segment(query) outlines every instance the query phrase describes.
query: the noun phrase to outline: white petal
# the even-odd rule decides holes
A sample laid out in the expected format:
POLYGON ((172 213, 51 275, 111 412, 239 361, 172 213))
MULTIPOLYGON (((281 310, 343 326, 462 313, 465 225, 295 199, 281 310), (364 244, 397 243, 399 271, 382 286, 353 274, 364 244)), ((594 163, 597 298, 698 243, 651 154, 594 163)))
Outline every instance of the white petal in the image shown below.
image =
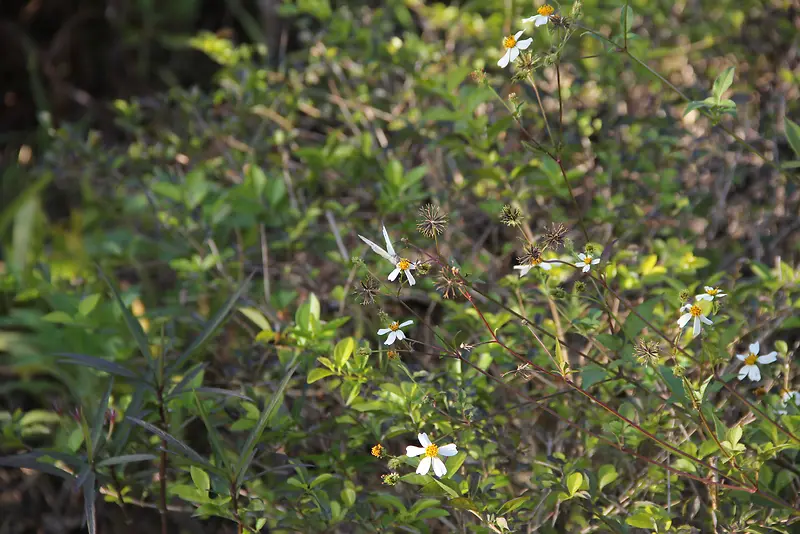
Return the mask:
POLYGON ((407 320, 399 325, 400 328, 403 328, 412 324, 413 324, 413 320, 407 320))
POLYGON ((407 446, 406 456, 411 457, 415 457, 421 455, 425 453, 425 448, 413 446, 407 446))
POLYGON ((512 61, 512 62, 516 60, 520 54, 520 50, 516 47, 515 47, 511 49, 510 50, 510 61, 512 61))
POLYGON ((391 329, 387 328, 384 328, 377 331, 377 334, 381 336, 389 333, 390 331, 391 333, 391 329))
POLYGON ((740 360, 740 361, 744 361, 746 359, 747 355, 743 354, 736 354, 736 358, 740 360))
POLYGON ((724 293, 720 293, 715 296, 718 298, 720 298, 726 296, 728 295, 724 293))
POLYGON ((523 24, 524 23, 528 23, 534 20, 538 15, 534 16, 533 16, 526 18, 522 19, 523 24))
POLYGON ((582 261, 577 263, 576 262, 576 267, 585 267, 586 265, 586 263, 582 261))
POLYGON ((397 330, 395 333, 396 337, 398 340, 402 340, 406 337, 402 330, 397 330))
POLYGON ((760 350, 760 346, 759 342, 755 342, 755 343, 749 345, 749 349, 750 353, 754 354, 758 354, 760 350))
POLYGON ((550 263, 544 262, 542 263, 540 263, 539 266, 544 270, 548 271, 552 269, 552 265, 550 263))
POLYGON ((505 53, 498 62, 497 65, 501 67, 502 68, 504 68, 509 64, 510 60, 511 49, 507 49, 505 53))
POLYGON ((800 406, 800 393, 796 392, 793 392, 793 395, 795 400, 795 404, 798 406, 800 406))
POLYGON ((579 253, 578 256, 582 261, 585 261, 586 259, 586 257, 584 253, 579 253))
POLYGON ((687 313, 679 317, 678 324, 680 328, 684 328, 689 321, 692 317, 691 314, 687 313))
POLYGON ((450 444, 439 447, 438 451, 441 456, 448 457, 454 456, 458 453, 457 448, 455 444, 450 444))
POLYGON ((421 475, 425 475, 429 472, 431 465, 431 457, 426 456, 421 460, 417 469, 416 473, 421 475))
POLYGON ((389 254, 393 257, 396 257, 396 253, 394 249, 385 226, 383 226, 383 233, 386 245, 386 249, 389 254))
POLYGON ((524 30, 520 30, 514 35, 514 39, 517 40, 518 40, 520 36, 524 33, 524 30))
POLYGON ((359 234, 359 238, 367 244, 368 244, 373 251, 389 261, 393 262, 395 261, 394 257, 385 250, 370 240, 360 235, 359 234))
POLYGON ((516 269, 520 270, 520 277, 522 277, 526 275, 531 270, 531 266, 529 265, 518 265, 513 267, 516 269))
POLYGON ((713 325, 713 322, 705 316, 703 315, 702 315, 699 317, 702 322, 708 325, 713 325))
POLYGON ((423 447, 427 447, 432 444, 426 433, 422 433, 418 434, 418 439, 420 443, 423 447))
POLYGON ((401 271, 399 268, 395 268, 390 274, 388 278, 389 281, 395 281, 401 271))
POLYGON ((762 364, 767 364, 775 362, 777 358, 777 353, 778 352, 774 351, 772 352, 767 354, 759 357, 757 359, 758 362, 762 364))
POLYGON ((549 17, 548 17, 541 15, 536 15, 535 19, 535 27, 538 27, 542 25, 547 23, 549 21, 549 17))
POLYGON ((750 366, 746 365, 745 365, 743 366, 742 366, 739 372, 738 377, 739 380, 742 380, 748 375, 750 366))
POLYGON ((393 331, 389 333, 385 342, 385 345, 389 345, 393 344, 396 339, 396 333, 397 332, 393 331))
POLYGON ((712 301, 713 297, 711 295, 705 294, 699 294, 695 297, 697 301, 712 301))
POLYGON ((529 39, 525 39, 518 41, 517 46, 520 50, 524 50, 528 48, 532 42, 534 40, 531 38, 527 38, 529 39))
POLYGON ((758 381, 761 379, 761 375, 760 370, 757 365, 751 365, 749 371, 749 377, 751 381, 758 381))
POLYGON ((585 265, 582 270, 583 273, 589 272, 590 268, 590 265, 585 265))
POLYGON ((701 329, 701 325, 699 317, 695 317, 693 323, 693 337, 695 337, 700 334, 701 329))
POLYGON ((410 269, 405 271, 406 276, 408 280, 410 286, 416 285, 415 284, 416 282, 414 277, 411 273, 410 269))
POLYGON ((711 286, 704 286, 705 291, 713 291, 714 288, 711 286))
POLYGON ((442 460, 435 456, 432 460, 433 469, 436 476, 440 478, 447 473, 447 469, 445 465, 442 460))

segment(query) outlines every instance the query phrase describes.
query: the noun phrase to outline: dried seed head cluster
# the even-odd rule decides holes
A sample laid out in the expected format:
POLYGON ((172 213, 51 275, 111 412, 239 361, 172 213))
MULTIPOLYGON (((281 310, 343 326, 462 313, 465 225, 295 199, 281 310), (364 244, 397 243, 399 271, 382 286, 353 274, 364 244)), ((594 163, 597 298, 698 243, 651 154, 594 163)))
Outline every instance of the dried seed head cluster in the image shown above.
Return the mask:
POLYGON ((639 338, 634 343, 634 352, 637 359, 642 365, 654 367, 659 361, 662 354, 662 349, 660 345, 657 341, 646 340, 639 338))
POLYGON ((545 232, 542 238, 542 244, 545 249, 559 249, 564 245, 564 241, 567 230, 565 226, 561 223, 553 223, 549 228, 545 228, 545 232))
POLYGON ((681 303, 686 303, 691 300, 691 295, 689 291, 688 290, 684 290, 680 292, 679 298, 681 303))
POLYGON ((398 473, 394 472, 392 473, 381 475, 381 479, 384 484, 392 486, 396 485, 399 482, 400 476, 398 473))
POLYGON ((419 275, 423 276, 427 274, 430 270, 431 266, 429 262, 425 261, 426 262, 419 262, 418 261, 416 270, 419 275))
POLYGON ((501 222, 506 225, 512 227, 516 227, 521 225, 523 220, 523 215, 520 209, 509 205, 504 205, 501 211, 500 218, 501 222))
POLYGON ((365 306, 373 304, 375 301, 375 297, 379 294, 380 288, 380 282, 370 274, 366 274, 360 281, 353 293, 356 297, 360 304, 365 306))
POLYGON ((445 266, 440 272, 436 285, 436 289, 441 292, 445 299, 449 299, 454 298, 461 294, 461 289, 463 288, 464 284, 457 267, 445 266))
POLYGON ((482 69, 472 71, 471 76, 472 80, 479 85, 485 85, 487 77, 485 71, 482 69))
POLYGON ((417 225, 418 231, 425 236, 432 239, 443 233, 447 226, 448 220, 446 215, 442 214, 440 208, 432 204, 426 204, 419 209, 419 217, 417 225))

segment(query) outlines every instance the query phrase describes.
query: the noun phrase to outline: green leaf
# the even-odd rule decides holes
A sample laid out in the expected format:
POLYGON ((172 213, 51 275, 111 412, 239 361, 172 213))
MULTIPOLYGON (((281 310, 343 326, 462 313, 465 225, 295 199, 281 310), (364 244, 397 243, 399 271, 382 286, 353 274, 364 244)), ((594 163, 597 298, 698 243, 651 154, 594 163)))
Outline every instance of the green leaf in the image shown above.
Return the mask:
POLYGON ((199 454, 190 447, 170 434, 153 425, 135 417, 126 417, 128 420, 150 432, 181 450, 186 457, 192 461, 207 468, 211 467, 199 454))
POLYGON ((62 357, 59 362, 71 364, 80 365, 111 374, 128 378, 137 378, 136 374, 124 367, 114 362, 99 358, 85 355, 68 353, 58 353, 57 356, 62 357))
POLYGON ((317 477, 311 482, 309 487, 313 489, 313 488, 322 484, 334 478, 332 474, 328 473, 323 473, 317 477))
POLYGON ((530 500, 530 496, 521 496, 507 501, 502 505, 497 513, 498 516, 506 515, 511 513, 525 504, 530 500))
POLYGON ((147 360, 148 364, 153 360, 152 355, 150 351, 148 338, 143 330, 141 325, 136 317, 132 313, 125 304, 116 288, 106 276, 104 272, 98 268, 99 275, 104 280, 111 290, 116 301, 122 313, 126 325, 133 336, 141 353, 147 360))
MULTIPOLYGON (((626 319, 623 328, 626 336, 630 339, 634 339, 645 327, 645 322, 632 312, 626 319)), ((636 312, 649 322, 651 322, 653 317, 653 311, 660 299, 656 298, 653 298, 642 303, 635 308, 636 312)))
POLYGON ((355 340, 351 337, 347 337, 337 343, 334 349, 334 360, 339 368, 343 367, 352 354, 355 348, 355 340))
POLYGON ((634 18, 634 13, 632 8, 628 5, 623 7, 623 8, 620 14, 620 20, 621 34, 627 34, 633 22, 634 18))
POLYGON ((718 103, 720 102, 723 94, 731 85, 733 81, 735 68, 733 67, 729 67, 718 76, 713 84, 712 93, 715 99, 718 103))
POLYGON ((244 479, 247 467, 252 458, 251 454, 255 448, 257 443, 273 416, 279 401, 283 399, 284 392, 289 382, 297 367, 295 364, 299 353, 294 355, 282 380, 272 397, 268 406, 262 411, 258 422, 249 435, 247 440, 239 456, 240 459, 234 470, 237 474, 236 481, 236 486, 239 487, 244 479))
POLYGON ((692 101, 688 103, 683 115, 684 117, 690 113, 690 112, 708 107, 708 104, 702 101, 692 101))
POLYGON ((89 315, 95 308, 99 302, 100 298, 100 294, 93 294, 89 295, 82 299, 78 306, 78 310, 79 314, 85 317, 89 315))
POLYGON ((47 322, 59 324, 70 324, 74 323, 74 319, 70 315, 63 311, 57 311, 59 310, 48 313, 40 319, 47 322))
POLYGON ((574 472, 568 476, 567 481, 567 488, 569 492, 569 496, 573 497, 580 488, 583 482, 583 477, 582 473, 578 472, 574 472))
POLYGON ((458 471, 465 461, 467 456, 466 452, 462 451, 450 458, 448 458, 446 462, 447 472, 444 478, 450 478, 458 471))
POLYGON ((130 463, 145 461, 153 461, 157 459, 157 456, 150 454, 131 454, 127 455, 116 456, 102 460, 96 464, 99 467, 105 467, 119 465, 124 465, 130 463))
POLYGON ((96 510, 95 505, 96 496, 95 483, 95 477, 94 473, 90 473, 85 480, 82 485, 84 501, 84 514, 89 534, 95 534, 97 531, 96 510))
POLYGON ((436 477, 432 477, 433 482, 441 488, 447 494, 452 498, 457 498, 461 495, 453 488, 446 484, 442 481, 438 480, 436 477))
POLYGON ((601 366, 594 364, 590 364, 583 367, 580 372, 582 382, 581 382, 583 389, 588 389, 593 385, 605 380, 608 375, 607 371, 601 366))
POLYGON ((626 519, 626 524, 634 527, 647 529, 652 530, 656 527, 656 523, 653 517, 649 514, 645 512, 641 512, 627 518, 626 519))
POLYGON ((610 464, 606 464, 601 466, 598 472, 598 489, 601 490, 607 485, 613 482, 618 478, 618 474, 615 467, 610 464))
POLYGON ((198 396, 196 389, 193 392, 195 403, 198 409, 198 413, 206 428, 206 434, 210 442, 215 455, 217 456, 219 464, 224 468, 227 468, 227 457, 217 429, 212 425, 210 421, 204 405, 198 396))
POLYGON ((195 466, 190 466, 190 474, 195 487, 202 491, 208 492, 210 488, 210 479, 207 473, 201 469, 195 466))
POLYGON ((328 369, 320 368, 315 368, 309 372, 307 379, 307 383, 310 384, 315 382, 319 380, 335 374, 334 372, 328 369))
POLYGON ((170 367, 170 373, 175 370, 179 369, 195 350, 199 347, 211 336, 218 326, 222 323, 245 290, 250 280, 253 275, 251 273, 242 283, 233 294, 209 321, 203 326, 203 330, 193 341, 190 345, 177 359, 170 367))
POLYGON ((109 381, 106 391, 103 397, 99 402, 92 421, 91 442, 87 448, 87 452, 91 463, 94 459, 94 454, 97 454, 99 441, 105 424, 106 412, 111 395, 114 381, 112 376, 109 381))
POLYGON ((787 118, 784 118, 785 130, 786 136, 789 143, 791 147, 797 156, 800 157, 800 125, 793 121, 787 118))
POLYGON ((354 489, 349 487, 345 487, 340 494, 342 500, 346 507, 350 508, 354 505, 356 501, 357 495, 354 489))
POLYGON ((257 326, 263 331, 267 331, 272 332, 272 328, 265 316, 261 313, 258 309, 249 307, 241 307, 237 309, 240 312, 253 322, 257 326))

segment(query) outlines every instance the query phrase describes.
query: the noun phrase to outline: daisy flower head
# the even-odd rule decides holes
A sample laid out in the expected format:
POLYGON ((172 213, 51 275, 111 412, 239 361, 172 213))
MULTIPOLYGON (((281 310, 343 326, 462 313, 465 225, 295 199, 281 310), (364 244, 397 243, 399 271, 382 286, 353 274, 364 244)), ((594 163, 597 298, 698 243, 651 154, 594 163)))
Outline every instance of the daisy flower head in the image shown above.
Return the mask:
POLYGON ((685 313, 678 319, 678 325, 682 330, 692 319, 693 323, 693 337, 696 337, 701 332, 701 322, 710 325, 714 324, 703 313, 701 308, 695 304, 689 304, 687 303, 679 309, 685 313))
POLYGON ((388 328, 383 328, 377 331, 377 334, 382 336, 388 334, 387 338, 384 343, 386 345, 392 345, 397 340, 402 340, 407 338, 401 329, 414 323, 412 320, 408 320, 402 323, 392 322, 388 328))
POLYGON ((528 243, 525 248, 525 254, 523 257, 519 258, 520 264, 513 267, 515 269, 520 271, 520 277, 525 276, 532 268, 537 266, 546 271, 552 270, 552 264, 543 261, 542 256, 542 250, 537 246, 528 243))
POLYGON ((504 38, 502 42, 505 52, 505 53, 498 62, 497 65, 503 68, 518 58, 522 50, 528 49, 533 39, 531 38, 519 40, 519 39, 525 31, 521 30, 512 36, 510 35, 504 38))
POLYGON ((749 352, 746 354, 737 354, 736 358, 745 363, 741 368, 738 375, 738 379, 742 380, 746 377, 753 381, 759 381, 761 378, 761 373, 757 364, 767 364, 775 362, 777 358, 777 350, 761 356, 758 355, 760 348, 759 341, 749 345, 749 352))
POLYGON ((600 258, 595 258, 590 254, 579 253, 578 258, 582 261, 575 263, 576 267, 582 268, 582 272, 585 273, 590 271, 592 265, 596 265, 600 262, 600 258))
POLYGON ((549 22, 555 11, 553 7, 547 4, 545 4, 537 9, 537 15, 532 16, 524 19, 521 21, 524 23, 534 22, 535 28, 545 24, 549 22))
POLYGON ((715 298, 718 299, 727 295, 726 293, 721 293, 719 288, 717 288, 710 286, 704 286, 704 292, 695 296, 696 300, 700 301, 704 300, 709 302, 714 300, 715 298))
POLYGON ((395 281, 402 271, 405 273, 410 286, 414 286, 416 282, 414 277, 410 272, 416 268, 416 263, 408 260, 399 256, 394 249, 385 226, 382 229, 386 246, 386 250, 363 236, 359 235, 359 238, 363 241, 376 253, 393 264, 395 268, 388 277, 388 281, 395 281))
POLYGON ((408 446, 406 454, 409 457, 416 457, 424 454, 415 473, 426 476, 432 467, 435 475, 440 478, 447 473, 446 465, 438 456, 447 457, 455 456, 458 453, 456 445, 452 443, 440 447, 432 443, 426 433, 421 433, 417 436, 422 447, 408 446))

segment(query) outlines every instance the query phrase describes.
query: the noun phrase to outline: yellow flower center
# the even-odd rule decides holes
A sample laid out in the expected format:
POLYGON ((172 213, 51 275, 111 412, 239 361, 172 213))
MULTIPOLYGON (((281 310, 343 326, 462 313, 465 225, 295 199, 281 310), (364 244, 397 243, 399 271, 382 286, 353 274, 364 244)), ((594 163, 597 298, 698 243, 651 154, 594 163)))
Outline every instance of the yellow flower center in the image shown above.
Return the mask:
POLYGON ((593 259, 591 255, 586 255, 584 261, 585 264, 591 264, 591 263, 593 259))
POLYGON ((709 295, 713 296, 719 293, 719 289, 717 289, 711 288, 713 289, 706 289, 706 293, 709 295))
POLYGON ((542 263, 542 261, 541 257, 531 257, 530 261, 531 265, 535 265, 534 266, 542 263))
POLYGON ((692 305, 689 311, 692 316, 694 317, 698 317, 703 314, 702 313, 702 309, 698 306, 696 305, 692 305))
POLYGON ((390 330, 395 331, 399 330, 399 324, 398 322, 394 322, 389 325, 390 330))
POLYGON ((394 359, 398 358, 398 354, 396 351, 392 350, 391 350, 387 352, 387 355, 388 359, 394 359))
POLYGON ((397 264, 396 267, 403 271, 408 270, 411 264, 409 260, 405 259, 401 259, 397 264))
POLYGON ((371 454, 376 457, 381 457, 383 452, 383 448, 381 444, 378 444, 371 448, 371 454))
POLYGON ((537 13, 540 15, 548 17, 549 16, 553 14, 554 10, 555 9, 551 6, 546 4, 537 9, 537 13))
POLYGON ((512 36, 508 36, 503 39, 503 44, 504 48, 509 49, 513 48, 517 44, 517 40, 512 36))
POLYGON ((745 358, 744 363, 747 365, 752 365, 756 364, 758 358, 756 354, 751 353, 745 358))
POLYGON ((425 448, 425 456, 432 458, 437 457, 439 448, 437 445, 433 444, 430 445, 425 448))

